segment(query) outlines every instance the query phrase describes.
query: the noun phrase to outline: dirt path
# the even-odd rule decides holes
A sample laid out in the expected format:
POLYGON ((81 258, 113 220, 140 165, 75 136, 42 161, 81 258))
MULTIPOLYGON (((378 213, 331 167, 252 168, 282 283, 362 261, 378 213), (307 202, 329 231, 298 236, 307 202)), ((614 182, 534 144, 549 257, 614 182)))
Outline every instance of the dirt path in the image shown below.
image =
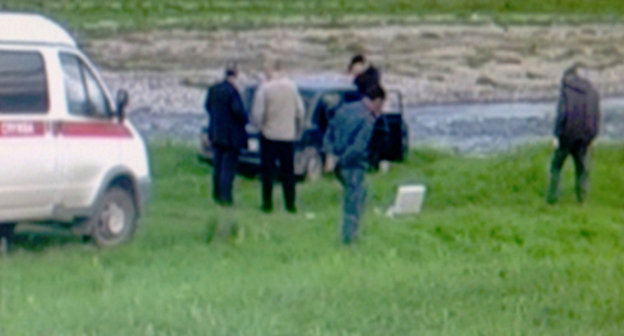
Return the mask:
MULTIPOLYGON (((185 90, 183 83, 209 83, 219 78, 221 68, 227 60, 234 59, 240 63, 249 81, 256 79, 263 55, 275 55, 285 59, 296 76, 341 76, 352 53, 365 51, 383 71, 383 81, 387 87, 402 89, 409 104, 487 101, 512 101, 552 99, 556 97, 559 79, 562 70, 577 61, 595 67, 588 75, 596 84, 603 96, 624 94, 624 24, 608 25, 587 24, 576 26, 518 26, 504 27, 493 25, 470 26, 452 25, 381 26, 372 28, 300 29, 270 29, 247 31, 173 31, 141 32, 88 41, 84 46, 96 61, 108 69, 107 80, 128 86, 146 101, 165 104, 175 101, 174 105, 189 113, 200 98, 197 90, 185 90)), ((162 110, 152 105, 155 110, 162 110)))

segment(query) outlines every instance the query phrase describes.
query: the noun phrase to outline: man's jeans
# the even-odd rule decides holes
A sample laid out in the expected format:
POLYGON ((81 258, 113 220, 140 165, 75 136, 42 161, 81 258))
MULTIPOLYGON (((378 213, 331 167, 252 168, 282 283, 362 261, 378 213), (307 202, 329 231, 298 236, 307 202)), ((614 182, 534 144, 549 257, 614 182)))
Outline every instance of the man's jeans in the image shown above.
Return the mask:
POLYGON ((577 141, 570 143, 560 143, 559 147, 556 149, 553 155, 551 167, 551 178, 546 200, 550 203, 554 203, 557 202, 559 195, 559 186, 560 174, 563 166, 568 155, 572 155, 574 161, 576 173, 576 184, 575 188, 577 200, 582 203, 585 199, 587 191, 588 169, 587 155, 588 149, 588 144, 582 141, 577 141))
POLYGON ((361 168, 346 168, 342 167, 337 171, 337 175, 344 188, 343 213, 343 217, 342 238, 344 243, 348 244, 357 238, 359 222, 364 209, 367 192, 367 187, 365 181, 365 170, 361 168))

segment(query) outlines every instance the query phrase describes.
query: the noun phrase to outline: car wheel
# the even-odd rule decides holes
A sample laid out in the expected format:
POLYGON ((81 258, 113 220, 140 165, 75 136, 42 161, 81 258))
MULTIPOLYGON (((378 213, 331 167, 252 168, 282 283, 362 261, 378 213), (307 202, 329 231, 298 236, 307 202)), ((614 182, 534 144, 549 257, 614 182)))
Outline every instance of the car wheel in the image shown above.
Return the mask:
POLYGON ((92 237, 96 244, 101 247, 105 247, 114 246, 128 241, 132 236, 136 228, 137 217, 137 212, 135 204, 132 197, 128 191, 118 187, 113 187, 106 192, 102 197, 92 218, 92 237))
POLYGON ((306 165, 306 180, 311 181, 315 181, 321 178, 323 171, 323 162, 321 157, 317 150, 313 149, 309 154, 306 165))

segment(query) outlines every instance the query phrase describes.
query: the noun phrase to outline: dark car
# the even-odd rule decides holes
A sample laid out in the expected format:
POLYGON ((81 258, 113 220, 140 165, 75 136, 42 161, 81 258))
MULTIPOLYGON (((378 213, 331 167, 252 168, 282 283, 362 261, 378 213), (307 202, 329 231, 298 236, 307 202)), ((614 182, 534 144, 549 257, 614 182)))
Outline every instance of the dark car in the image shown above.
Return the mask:
MULTIPOLYGON (((324 163, 324 157, 320 151, 325 131, 335 111, 352 95, 356 94, 356 87, 348 83, 307 82, 297 81, 298 87, 306 110, 304 131, 301 137, 295 144, 295 173, 299 176, 312 180, 321 176, 324 163)), ((408 131, 403 119, 403 112, 402 97, 399 91, 387 91, 387 96, 383 114, 379 118, 375 126, 375 131, 371 140, 371 152, 370 159, 372 167, 377 167, 379 162, 383 160, 394 161, 403 161, 406 157, 408 150, 408 131)), ((254 168, 260 167, 260 151, 259 131, 249 123, 246 128, 249 136, 248 145, 242 152, 240 158, 240 164, 254 168)), ((200 158, 207 161, 212 161, 213 154, 206 127, 201 134, 200 158)), ((250 111, 256 87, 252 85, 243 91, 243 99, 246 111, 250 111)))

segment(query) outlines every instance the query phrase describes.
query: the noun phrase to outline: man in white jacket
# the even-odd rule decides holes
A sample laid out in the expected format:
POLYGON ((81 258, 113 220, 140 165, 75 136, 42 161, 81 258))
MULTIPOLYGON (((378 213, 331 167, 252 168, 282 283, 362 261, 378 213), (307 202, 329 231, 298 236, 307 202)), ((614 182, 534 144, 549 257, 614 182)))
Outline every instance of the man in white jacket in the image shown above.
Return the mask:
POLYGON ((296 85, 294 81, 287 77, 280 61, 275 61, 273 65, 266 69, 268 80, 260 85, 257 90, 253 102, 251 118, 252 123, 261 130, 261 164, 262 186, 262 210, 268 213, 273 210, 272 196, 273 184, 275 177, 276 161, 279 161, 282 177, 282 184, 286 209, 291 213, 296 213, 296 200, 294 166, 294 143, 301 135, 305 113, 304 106, 296 85))

